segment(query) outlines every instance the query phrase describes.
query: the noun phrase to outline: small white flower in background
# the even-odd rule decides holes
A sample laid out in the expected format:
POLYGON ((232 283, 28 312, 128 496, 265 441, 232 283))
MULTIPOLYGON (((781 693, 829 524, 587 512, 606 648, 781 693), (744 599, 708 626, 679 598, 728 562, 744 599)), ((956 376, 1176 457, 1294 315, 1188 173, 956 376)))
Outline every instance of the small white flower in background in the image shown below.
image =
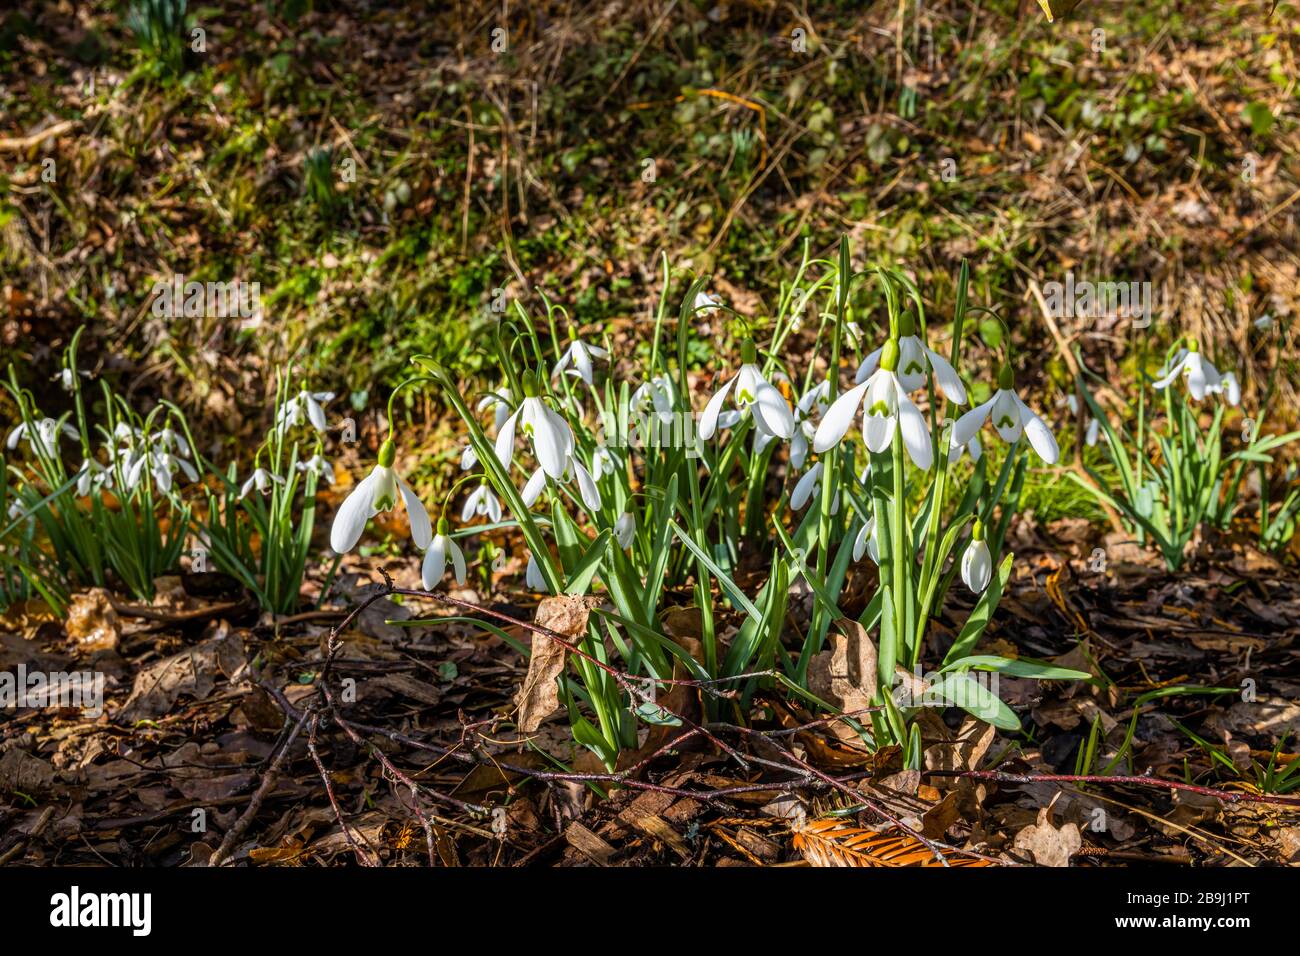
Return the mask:
POLYGON ((75 391, 76 379, 78 375, 83 378, 89 379, 91 376, 88 371, 80 370, 75 371, 68 367, 63 367, 55 378, 60 382, 60 385, 63 390, 70 393, 75 391))
MULTIPOLYGON (((581 499, 588 508, 594 511, 600 509, 602 500, 599 490, 590 474, 575 457, 570 457, 569 464, 577 479, 581 499)), ((547 472, 539 466, 530 477, 521 492, 521 497, 525 507, 531 508, 546 487, 547 472)), ((573 476, 567 468, 560 481, 566 484, 573 476)))
POLYGON ((495 452, 502 465, 508 469, 512 460, 516 430, 519 424, 530 441, 536 458, 546 474, 558 481, 563 479, 575 446, 572 430, 565 419, 545 404, 534 380, 528 379, 525 386, 525 396, 519 408, 503 422, 495 442, 495 452))
POLYGON ((1219 391, 1221 376, 1211 363, 1200 355, 1196 340, 1189 340, 1187 347, 1178 349, 1168 365, 1157 373, 1158 378, 1153 384, 1154 389, 1163 390, 1181 375, 1186 377, 1187 390, 1196 401, 1203 400, 1207 392, 1219 391))
POLYGON ((498 432, 513 410, 513 406, 509 398, 510 392, 508 388, 503 388, 500 393, 489 393, 483 396, 476 405, 476 411, 480 414, 491 407, 494 413, 494 427, 498 432))
POLYGON ((328 425, 323 405, 333 400, 336 395, 332 392, 310 392, 304 389, 295 396, 287 400, 276 413, 276 429, 282 433, 306 420, 319 432, 326 432, 328 425))
POLYGON ((84 460, 77 474, 77 494, 83 497, 90 495, 93 490, 111 488, 113 479, 112 471, 105 467, 92 457, 84 460))
POLYGON ((1265 314, 1257 318, 1253 323, 1255 328, 1260 331, 1266 331, 1271 329, 1274 325, 1274 321, 1271 315, 1265 314))
POLYGON ((698 316, 707 318, 715 315, 722 304, 720 300, 704 291, 700 291, 696 296, 693 305, 693 309, 698 316))
MULTIPOLYGON (((899 321, 898 358, 897 376, 904 389, 909 393, 925 387, 927 374, 933 371, 936 386, 947 399, 957 405, 964 405, 967 401, 966 391, 956 371, 948 361, 929 347, 915 332, 915 321, 910 312, 904 312, 899 321)), ((882 346, 864 359, 855 376, 855 383, 860 384, 866 381, 877 369, 885 347, 882 346)))
POLYGON ((615 458, 604 445, 597 445, 593 452, 592 459, 592 473, 597 479, 612 475, 617 471, 617 463, 615 458))
POLYGON ((146 468, 152 477, 156 488, 165 493, 170 491, 175 473, 181 469, 190 481, 198 481, 198 473, 187 460, 172 455, 165 450, 156 449, 135 456, 126 476, 127 491, 132 491, 138 486, 146 468))
POLYGON ((534 556, 530 554, 527 563, 525 573, 525 584, 530 590, 543 592, 549 590, 546 581, 534 556))
POLYGON ((20 501, 16 500, 10 503, 7 512, 8 520, 15 521, 26 516, 30 522, 34 520, 34 515, 26 514, 23 503, 20 501))
POLYGON ((190 448, 184 436, 168 426, 153 434, 153 441, 164 450, 175 451, 179 457, 186 458, 190 457, 190 448))
POLYGON ((466 444, 461 454, 460 463, 461 470, 466 471, 473 469, 478 463, 478 456, 472 444, 466 444))
POLYGON ((502 517, 502 508, 500 502, 491 491, 486 483, 482 483, 467 498, 461 512, 461 519, 463 523, 468 523, 474 516, 487 516, 491 522, 500 522, 502 517))
POLYGON ((437 533, 433 538, 422 563, 422 583, 425 590, 432 590, 444 577, 448 560, 450 559, 457 584, 464 586, 467 576, 465 558, 459 545, 450 537, 448 524, 445 518, 440 518, 437 533))
POLYGON ((795 411, 796 427, 790 445, 790 463, 792 468, 796 470, 802 469, 818 424, 825 412, 829 407, 829 399, 830 380, 825 380, 804 393, 798 401, 795 411))
POLYGON ((29 428, 26 422, 19 423, 8 435, 6 447, 11 450, 15 449, 19 441, 25 439, 33 450, 48 457, 54 456, 57 451, 57 441, 60 436, 75 440, 79 439, 79 434, 69 423, 49 418, 44 418, 34 423, 34 428, 29 428))
POLYGON ((636 527, 634 516, 628 512, 623 512, 616 521, 613 529, 614 537, 620 548, 626 550, 632 546, 634 539, 636 527))
POLYGON ((1240 387, 1234 372, 1229 371, 1222 373, 1218 385, 1207 385, 1207 391, 1222 395, 1229 404, 1235 407, 1240 404, 1240 387))
POLYGON ((300 472, 314 474, 318 479, 322 479, 331 486, 334 482, 334 471, 332 465, 318 452, 306 461, 300 461, 296 463, 296 467, 300 472))
POLYGON ((875 533, 875 516, 870 516, 866 521, 855 539, 852 554, 854 562, 860 561, 864 554, 868 554, 873 562, 879 565, 879 546, 878 539, 875 533))
POLYGON ((593 386, 593 358, 607 358, 610 353, 604 348, 587 344, 574 337, 565 351, 552 369, 552 378, 557 377, 568 368, 568 374, 579 378, 589 386, 593 386))
POLYGON ((428 548, 432 538, 432 525, 426 509, 409 485, 395 473, 393 466, 396 454, 394 442, 390 437, 380 446, 377 465, 369 475, 356 486, 339 507, 331 529, 331 547, 338 554, 346 553, 355 547, 369 520, 381 511, 392 510, 400 497, 408 514, 413 543, 421 550, 428 548))
POLYGON ((673 419, 675 391, 671 380, 663 376, 656 376, 637 387, 631 394, 629 403, 631 410, 641 416, 653 412, 665 423, 671 423, 673 419))
POLYGON ((962 445, 969 443, 985 422, 991 419, 995 428, 1004 441, 1010 444, 1018 440, 1022 434, 1026 436, 1034 450, 1046 464, 1055 464, 1059 458, 1059 447, 1050 430, 1038 415, 1029 408, 1014 391, 1014 378, 1009 365, 1004 365, 999 374, 999 389, 991 399, 963 414, 953 427, 952 442, 962 445))
POLYGON ((974 524, 971 541, 963 553, 960 564, 962 580, 972 592, 981 593, 987 588, 990 582, 993 568, 992 556, 984 539, 984 530, 981 522, 977 519, 974 524))
POLYGON ((794 416, 781 393, 764 378, 756 362, 756 350, 751 340, 742 344, 742 368, 709 400, 701 417, 698 432, 701 439, 710 440, 719 427, 723 403, 735 387, 734 401, 741 414, 752 411, 757 429, 764 435, 788 439, 793 436, 795 424, 794 416))
MULTIPOLYGON (((823 463, 819 460, 810 467, 796 484, 791 494, 790 507, 794 510, 801 510, 820 490, 823 463)), ((840 497, 838 490, 831 501, 831 514, 837 514, 840 506, 840 497)))
POLYGON ((240 501, 252 491, 255 490, 263 495, 269 494, 275 484, 284 484, 284 479, 258 466, 243 484, 239 496, 240 501))
POLYGON ((879 368, 865 381, 853 387, 837 399, 826 412, 814 435, 813 451, 821 453, 837 445, 847 433, 859 406, 863 406, 863 434, 868 448, 877 455, 889 448, 898 432, 910 458, 919 469, 928 470, 934 461, 931 437, 923 415, 909 397, 896 373, 900 352, 898 341, 891 338, 883 348, 879 368))
MULTIPOLYGON (((1085 416, 1086 421, 1085 430, 1085 444, 1090 447, 1095 446, 1099 438, 1100 430, 1100 422, 1089 414, 1085 416)), ((1077 418, 1079 410, 1078 397, 1072 393, 1066 396, 1066 404, 1072 417, 1077 418)))

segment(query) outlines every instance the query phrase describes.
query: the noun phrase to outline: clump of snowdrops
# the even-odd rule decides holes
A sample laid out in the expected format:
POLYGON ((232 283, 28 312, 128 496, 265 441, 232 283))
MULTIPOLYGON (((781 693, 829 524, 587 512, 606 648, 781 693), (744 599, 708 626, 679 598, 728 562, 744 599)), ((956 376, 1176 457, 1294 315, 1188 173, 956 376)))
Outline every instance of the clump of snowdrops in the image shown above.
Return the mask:
POLYGON ((61 612, 76 588, 92 586, 120 588, 139 600, 152 601, 157 578, 180 569, 182 556, 189 554, 192 570, 220 570, 247 586, 265 610, 284 614, 296 608, 310 547, 317 482, 332 481, 332 469, 322 456, 320 436, 328 430, 323 407, 333 395, 291 390, 287 376, 277 375, 277 419, 246 478, 241 478, 234 463, 222 468, 199 454, 181 408, 163 399, 144 415, 104 379, 89 388, 90 373, 80 368, 76 359, 82 331, 78 331, 63 355, 56 378, 72 409, 55 419, 41 412, 31 391, 22 388, 12 365, 5 385, 17 407, 20 421, 6 435, 6 468, 0 494, 6 512, 0 530, 1 597, 6 604, 37 594, 61 612))
POLYGON ((1088 469, 1091 483, 1072 473, 1072 478, 1119 512, 1140 542, 1154 542, 1170 570, 1178 570, 1184 562, 1191 540, 1204 523, 1226 529, 1236 512, 1247 465, 1256 465, 1260 481, 1260 544, 1272 551, 1286 544, 1294 531, 1293 512, 1300 497, 1295 490, 1275 509, 1269 509, 1267 465, 1272 464, 1274 451, 1300 437, 1300 432, 1272 435, 1263 432, 1263 411, 1242 421, 1240 448, 1225 454, 1224 447, 1232 430, 1225 428, 1225 412, 1241 403, 1240 385, 1232 369, 1221 371, 1200 352, 1196 339, 1186 338, 1171 346, 1150 384, 1160 400, 1155 414, 1148 408, 1145 388, 1140 388, 1133 430, 1121 422, 1117 428, 1082 378, 1076 384, 1091 413, 1090 435, 1095 439, 1098 427, 1105 439, 1103 448, 1118 477, 1118 487, 1111 487, 1096 470, 1088 469), (1213 402, 1209 427, 1202 428, 1202 402, 1213 402))
POLYGON ((923 296, 908 277, 894 269, 853 270, 846 240, 835 260, 802 259, 761 342, 746 336, 735 366, 719 355, 716 383, 702 392, 686 374, 699 324, 730 314, 699 277, 684 289, 674 316, 669 305, 672 271, 664 260, 662 290, 644 355, 631 379, 614 379, 610 343, 585 339, 562 306, 545 301, 545 319, 534 319, 519 302, 495 330, 493 347, 503 378, 479 400, 467 399, 450 373, 425 356, 414 360, 420 371, 400 387, 433 387, 464 421, 464 476, 432 515, 395 470, 397 431, 382 444, 376 466, 341 506, 331 532, 339 553, 356 546, 371 516, 400 505, 408 512, 427 590, 468 575, 462 541, 485 528, 516 530, 526 552, 525 585, 547 595, 603 595, 577 645, 593 660, 572 654, 559 682, 574 737, 612 766, 621 751, 637 747, 642 725, 677 721, 662 703, 674 675, 702 682, 705 716, 743 719, 756 692, 777 687, 829 712, 841 708, 810 690, 810 670, 853 634, 868 634, 878 663, 857 688, 871 701, 851 722, 870 745, 900 744, 909 767, 920 765, 920 733, 914 719, 921 706, 957 706, 1010 731, 1020 726, 1015 715, 973 671, 1061 679, 1088 675, 1036 662, 973 653, 1011 574, 1013 557, 1002 546, 1032 455, 1050 467, 1060 454, 1050 429, 1023 399, 1009 350, 992 373, 996 386, 988 400, 971 409, 962 372, 984 374, 963 361, 967 275, 962 269, 947 356, 932 349, 923 296), (963 629, 939 659, 923 661, 928 627, 957 575, 977 599, 963 629), (869 560, 878 567, 875 595, 854 621, 839 606, 850 569, 869 560), (1007 445, 995 478, 989 475, 981 441, 994 434, 1007 445), (793 332, 816 325, 810 351, 787 349, 793 332), (866 335, 880 345, 850 364, 849 351, 866 335), (621 683, 591 660, 615 665, 633 679, 621 683), (970 455, 970 478, 959 487, 956 462, 970 455), (467 497, 458 512, 452 494, 464 487, 467 497), (812 603, 795 615, 792 600, 812 603))

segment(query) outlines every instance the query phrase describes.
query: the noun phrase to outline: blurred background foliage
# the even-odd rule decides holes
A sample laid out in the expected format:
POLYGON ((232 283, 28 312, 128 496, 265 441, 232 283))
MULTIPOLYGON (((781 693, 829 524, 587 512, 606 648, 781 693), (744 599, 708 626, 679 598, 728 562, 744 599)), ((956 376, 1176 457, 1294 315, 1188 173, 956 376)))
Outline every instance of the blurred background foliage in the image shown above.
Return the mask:
MULTIPOLYGON (((1134 342, 1145 337, 1153 354, 1184 331, 1242 374, 1247 407, 1263 398, 1275 369, 1277 428, 1296 421, 1297 196, 1297 29, 1294 3, 1088 2, 1051 24, 1036 5, 1007 0, 793 5, 764 2, 565 3, 501 4, 137 0, 81 3, 19 0, 0 14, 0 313, 6 357, 57 408, 52 357, 80 323, 91 323, 82 355, 145 402, 165 393, 182 405, 214 452, 267 425, 274 366, 287 361, 312 386, 337 390, 371 436, 374 415, 416 351, 433 354, 471 380, 486 372, 478 345, 496 307, 517 299, 540 316, 540 291, 566 306, 575 323, 632 351, 658 293, 658 256, 665 251, 678 269, 713 274, 712 291, 761 327, 807 242, 820 254, 846 231, 861 262, 896 261, 916 276, 938 316, 950 315, 958 262, 971 260, 972 299, 1004 314, 1044 400, 1066 430, 1067 345, 1110 380, 1136 383, 1134 342), (1120 314, 1045 325, 1030 285, 1063 280, 1068 270, 1081 280, 1151 281, 1157 301, 1150 329, 1120 314), (155 284, 179 274, 200 281, 259 283, 261 309, 248 317, 159 318, 151 308, 155 284)), ((412 392, 403 414, 423 428, 435 470, 455 461, 446 414, 412 392)), ((700 327, 692 359, 708 372, 734 343, 734 322, 700 327)), ((1084 504, 1031 481, 1026 502, 1046 515, 1076 513, 1084 504)), ((980 331, 994 349, 1002 331, 990 321, 980 331)))

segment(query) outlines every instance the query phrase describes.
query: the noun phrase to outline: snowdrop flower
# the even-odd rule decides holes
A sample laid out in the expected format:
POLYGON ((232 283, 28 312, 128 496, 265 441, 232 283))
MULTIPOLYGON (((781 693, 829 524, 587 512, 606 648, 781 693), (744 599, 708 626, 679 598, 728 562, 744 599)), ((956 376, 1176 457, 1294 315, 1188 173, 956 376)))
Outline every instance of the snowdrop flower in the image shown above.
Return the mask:
POLYGON ((593 386, 593 358, 607 358, 609 354, 607 350, 598 346, 588 345, 573 336, 568 347, 552 369, 552 378, 557 377, 567 369, 569 374, 579 378, 589 386, 593 386), (572 364, 573 368, 567 368, 572 364))
POLYGON ((168 426, 153 435, 155 443, 165 450, 175 450, 180 458, 189 458, 191 453, 188 443, 182 434, 168 426))
POLYGON ((1180 375, 1186 377, 1188 391, 1196 401, 1203 400, 1207 392, 1218 391, 1220 384, 1220 375, 1214 367, 1200 355, 1196 340, 1189 340, 1186 348, 1180 348, 1175 354, 1168 366, 1157 373, 1160 377, 1153 383, 1153 387, 1158 390, 1166 389, 1180 375))
POLYGON ((127 491, 133 491, 139 484, 147 468, 157 488, 164 493, 170 492, 173 482, 173 478, 178 469, 183 470, 189 481, 198 481, 198 475, 192 465, 184 459, 173 456, 165 450, 157 449, 150 452, 138 453, 133 459, 126 476, 127 491))
POLYGON ((84 459, 82 466, 77 474, 77 492, 79 496, 85 497, 90 495, 93 490, 110 488, 112 484, 112 472, 93 458, 84 459))
POLYGON ((1059 448, 1053 435, 1041 418, 1026 405, 1014 391, 1014 377, 1009 365, 1004 365, 999 374, 999 388, 993 398, 963 414, 953 427, 952 441, 965 446, 975 437, 983 424, 991 418, 995 428, 1005 442, 1014 443, 1024 434, 1034 450, 1046 464, 1055 464, 1059 458, 1059 448))
POLYGON ((656 376, 637 387, 630 396, 630 408, 640 416, 653 412, 667 425, 673 421, 675 391, 671 380, 663 376, 656 376))
MULTIPOLYGON (((964 405, 967 401, 966 391, 956 371, 948 361, 932 349, 916 334, 915 320, 911 312, 904 312, 899 321, 897 377, 907 392, 913 392, 925 386, 927 374, 933 370, 935 384, 945 398, 957 405, 964 405)), ((877 370, 885 347, 882 346, 864 359, 855 376, 855 384, 862 384, 877 370)))
POLYGON ((69 367, 63 367, 55 378, 59 381, 62 389, 66 392, 70 393, 75 391, 76 385, 76 376, 80 376, 87 379, 91 377, 89 372, 82 370, 74 370, 69 367))
POLYGON ((33 450, 47 457, 53 457, 57 451, 57 440, 61 436, 75 440, 79 438, 79 434, 68 422, 47 418, 36 421, 30 429, 27 422, 20 423, 9 433, 6 444, 7 449, 14 450, 21 439, 25 439, 33 450))
POLYGON ((478 457, 476 452, 472 445, 467 443, 462 451, 460 459, 460 466, 462 471, 468 471, 474 468, 478 463, 478 457))
POLYGON ((890 447, 897 431, 909 456, 918 468, 928 470, 934 461, 930 433, 921 412, 910 399, 896 372, 901 352, 898 340, 891 338, 882 349, 879 368, 864 381, 837 398, 825 414, 814 435, 813 451, 821 453, 837 445, 846 434, 859 407, 863 406, 863 433, 868 448, 874 453, 881 453, 890 447))
POLYGON ((794 434, 795 420, 784 398, 777 389, 764 378, 756 362, 756 350, 753 342, 747 340, 742 346, 742 368, 709 400, 701 417, 698 433, 702 440, 710 440, 717 430, 723 404, 734 386, 735 392, 735 404, 742 414, 747 411, 753 411, 756 428, 764 435, 790 439, 794 434))
POLYGON ((424 549, 430 545, 432 537, 432 526, 427 510, 411 488, 393 469, 396 453, 394 442, 390 437, 381 445, 376 466, 369 475, 358 484, 340 506, 331 529, 330 545, 337 554, 343 554, 355 547, 368 521, 381 511, 393 510, 400 496, 409 518, 412 539, 417 548, 424 549))
POLYGON ((971 437, 970 441, 962 445, 955 440, 955 427, 950 435, 948 458, 949 465, 955 464, 965 453, 969 453, 973 462, 978 462, 982 455, 982 447, 977 434, 971 437))
POLYGON ((1099 420, 1090 417, 1086 428, 1085 437, 1085 442, 1087 446, 1092 447, 1096 446, 1099 438, 1100 428, 1100 424, 1099 420))
POLYGON ((483 483, 467 498, 461 512, 461 519, 463 523, 468 523, 474 516, 487 516, 491 522, 500 522, 502 517, 502 510, 500 502, 492 493, 487 484, 483 483))
POLYGON ((298 395, 286 401, 277 412, 276 427, 281 433, 297 425, 305 419, 319 432, 326 432, 328 425, 323 406, 335 397, 334 392, 310 392, 303 388, 298 395))
POLYGON ((614 474, 617 470, 617 463, 614 457, 604 445, 598 445, 594 450, 592 456, 592 474, 599 478, 614 474))
MULTIPOLYGON (((593 511, 599 510, 602 503, 601 495, 590 473, 575 457, 570 457, 565 471, 560 480, 565 483, 576 476, 580 496, 584 504, 593 511)), ((530 477, 521 492, 521 497, 525 506, 531 508, 545 488, 547 472, 539 466, 530 477)))
POLYGON ((875 531, 876 519, 872 516, 867 519, 855 540, 852 553, 853 560, 856 562, 861 560, 864 554, 868 554, 874 563, 879 564, 879 543, 875 531))
POLYGON ((1222 395, 1229 404, 1235 407, 1240 404, 1240 387, 1234 372, 1228 371, 1221 374, 1219 383, 1215 385, 1207 385, 1207 391, 1222 395))
POLYGON ((450 536, 448 524, 445 518, 440 518, 436 534, 433 538, 422 563, 422 583, 425 590, 432 590, 444 576, 449 557, 452 564, 457 584, 464 586, 467 577, 465 560, 462 550, 450 536))
MULTIPOLYGON (((823 463, 818 461, 804 474, 796 484, 791 496, 790 505, 793 510, 801 510, 820 491, 821 477, 823 469, 823 463)), ((831 514, 838 514, 840 498, 838 491, 831 501, 831 514)))
POLYGON ((525 574, 525 584, 530 590, 535 591, 544 592, 549 591, 546 581, 533 555, 530 554, 527 562, 525 574))
POLYGON ((974 524, 972 532, 972 539, 963 553, 961 560, 961 576, 963 581, 973 593, 982 593, 989 585, 993 568, 992 556, 984 538, 983 524, 977 519, 974 524))
POLYGON ((494 410, 494 427, 498 432, 512 411, 512 405, 509 398, 509 389, 503 389, 503 393, 489 393, 483 396, 476 405, 476 410, 479 414, 490 408, 494 410))
POLYGON ((718 307, 722 305, 720 300, 701 290, 696 296, 693 303, 693 310, 702 317, 706 318, 716 314, 718 307))
POLYGON ((816 426, 829 406, 829 393, 830 383, 829 379, 810 389, 800 398, 795 410, 796 427, 790 445, 790 463, 792 468, 796 470, 802 469, 816 430, 816 426))
POLYGON ((630 548, 633 544, 636 527, 634 516, 628 512, 624 512, 619 516, 614 525, 613 531, 614 537, 620 548, 626 550, 630 548))
POLYGON ((534 454, 545 473, 557 481, 563 479, 575 446, 572 430, 565 419, 546 405, 540 394, 536 380, 530 377, 525 380, 525 396, 519 408, 504 421, 496 438, 495 451, 502 465, 508 469, 511 462, 516 429, 521 423, 523 432, 530 440, 534 454))
POLYGON ((239 496, 240 501, 255 489, 262 495, 268 495, 275 484, 284 484, 284 479, 279 476, 275 475, 263 468, 257 467, 247 480, 243 483, 239 496))
POLYGON ((314 474, 318 479, 322 479, 331 486, 334 482, 334 471, 332 465, 317 451, 310 460, 296 462, 296 467, 300 472, 314 474))

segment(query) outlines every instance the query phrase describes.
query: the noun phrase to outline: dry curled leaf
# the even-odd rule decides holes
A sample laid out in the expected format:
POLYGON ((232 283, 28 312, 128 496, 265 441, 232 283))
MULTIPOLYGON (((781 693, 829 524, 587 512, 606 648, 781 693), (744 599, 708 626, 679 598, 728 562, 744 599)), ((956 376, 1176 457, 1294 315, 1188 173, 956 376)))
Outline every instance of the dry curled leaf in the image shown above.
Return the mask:
POLYGON ((1050 818, 1051 806, 1040 809, 1037 823, 1022 830, 1017 834, 1013 845, 1015 849, 1030 853, 1037 865, 1051 867, 1067 867, 1072 856, 1080 851, 1082 844, 1080 831, 1074 823, 1067 823, 1058 829, 1052 825, 1050 818))
MULTIPOLYGON (((517 725, 521 733, 531 733, 539 728, 542 722, 560 707, 557 679, 564 669, 565 648, 544 634, 533 632, 528 670, 523 683, 515 699, 518 708, 517 725)), ((578 639, 585 632, 592 602, 587 598, 562 595, 543 599, 537 608, 535 624, 568 638, 578 639)))
POLYGON ((107 591, 102 588, 92 588, 74 596, 68 608, 65 630, 68 638, 84 651, 116 650, 120 644, 121 628, 118 616, 107 591))

